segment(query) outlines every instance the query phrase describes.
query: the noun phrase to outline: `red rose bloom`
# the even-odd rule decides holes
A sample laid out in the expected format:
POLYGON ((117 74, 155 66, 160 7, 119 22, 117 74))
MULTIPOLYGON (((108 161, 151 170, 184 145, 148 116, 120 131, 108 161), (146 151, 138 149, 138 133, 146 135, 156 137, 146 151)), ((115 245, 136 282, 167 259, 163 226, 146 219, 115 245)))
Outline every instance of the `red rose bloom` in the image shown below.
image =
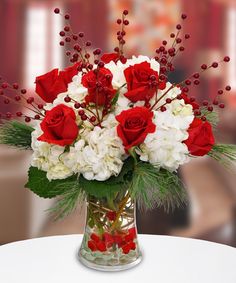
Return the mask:
POLYGON ((79 63, 76 63, 76 64, 72 66, 67 68, 63 71, 58 72, 60 71, 57 69, 55 69, 41 76, 38 76, 35 81, 36 85, 36 92, 45 102, 50 103, 54 101, 59 93, 63 93, 63 92, 67 91, 68 84, 72 81, 72 79, 78 72, 77 68, 78 68, 79 63))
POLYGON ((102 61, 106 64, 111 63, 109 62, 114 61, 116 63, 119 59, 119 54, 117 53, 106 53, 108 54, 103 54, 101 58, 102 61))
POLYGON ((152 133, 155 131, 156 127, 154 123, 152 121, 153 116, 153 112, 144 107, 134 107, 134 108, 127 110, 123 111, 117 116, 116 117, 117 121, 120 123, 117 127, 117 133, 118 135, 121 139, 126 150, 127 152, 131 147, 139 145, 146 139, 147 134, 152 133))
POLYGON ((159 77, 157 72, 152 69, 151 70, 150 63, 149 63, 145 61, 139 64, 135 64, 134 66, 130 66, 124 70, 124 74, 126 79, 128 91, 125 95, 127 98, 133 102, 136 102, 141 100, 144 101, 148 101, 152 98, 156 91, 157 87, 160 89, 165 89, 166 85, 166 82, 160 82, 158 85, 158 79, 159 77))
POLYGON ((46 116, 40 125, 43 133, 37 140, 42 141, 52 144, 56 144, 62 146, 69 145, 73 143, 76 139, 78 135, 78 127, 75 121, 76 117, 73 109, 67 106, 61 104, 46 112, 46 116))
POLYGON ((102 106, 110 102, 112 98, 113 98, 116 91, 113 89, 112 84, 112 78, 113 78, 112 74, 109 69, 103 68, 98 69, 100 70, 92 70, 90 71, 82 77, 82 85, 88 89, 88 93, 89 93, 85 98, 86 103, 90 103, 91 102, 96 104, 97 105, 102 106))
POLYGON ((195 156, 202 156, 207 154, 212 148, 215 143, 214 134, 213 136, 212 127, 211 125, 208 121, 204 122, 200 119, 199 118, 195 118, 191 124, 189 129, 188 130, 189 135, 188 139, 183 142, 187 145, 187 146, 190 153, 195 156))

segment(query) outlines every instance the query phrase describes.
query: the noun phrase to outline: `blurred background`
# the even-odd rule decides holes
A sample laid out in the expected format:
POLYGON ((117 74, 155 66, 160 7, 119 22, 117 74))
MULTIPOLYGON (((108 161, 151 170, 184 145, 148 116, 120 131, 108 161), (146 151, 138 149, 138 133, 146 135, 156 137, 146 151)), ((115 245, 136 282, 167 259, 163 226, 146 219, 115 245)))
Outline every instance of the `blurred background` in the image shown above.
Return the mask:
MULTIPOLYGON (((65 0, 61 1, 17 0, 0 0, 0 74, 11 83, 17 82, 34 93, 34 78, 56 67, 63 68, 69 64, 64 55, 64 49, 59 46, 59 32, 64 26, 63 18, 53 13, 54 7, 59 7, 62 11, 71 15, 73 28, 75 32, 84 31, 87 39, 93 41, 93 47, 101 47, 103 51, 111 51, 115 45, 116 35, 116 20, 121 14, 124 9, 128 9, 130 24, 127 29, 127 43, 126 48, 128 55, 135 54, 142 54, 154 56, 156 47, 174 31, 182 12, 189 14, 184 30, 192 35, 186 46, 186 52, 176 60, 177 73, 170 79, 176 81, 187 76, 197 70, 202 63, 209 63, 228 54, 231 58, 231 62, 205 75, 199 86, 192 89, 191 94, 201 100, 214 97, 218 89, 228 84, 232 86, 231 94, 222 98, 227 107, 221 113, 217 136, 218 142, 236 144, 236 0, 198 0, 196 5, 196 0, 65 0)), ((203 239, 236 246, 236 177, 235 172, 228 172, 215 162, 205 157, 196 160, 182 167, 180 173, 189 196, 189 204, 183 208, 167 214, 161 208, 145 213, 137 213, 139 232, 144 233, 172 235, 203 239)), ((36 237, 61 234, 82 233, 85 214, 84 206, 78 208, 72 215, 61 221, 56 222, 44 211, 53 205, 53 201, 41 199, 31 193, 24 188, 27 178, 27 171, 30 161, 30 152, 20 152, 0 145, 0 244, 36 237)), ((4 107, 0 103, 0 112, 5 112, 4 107)))

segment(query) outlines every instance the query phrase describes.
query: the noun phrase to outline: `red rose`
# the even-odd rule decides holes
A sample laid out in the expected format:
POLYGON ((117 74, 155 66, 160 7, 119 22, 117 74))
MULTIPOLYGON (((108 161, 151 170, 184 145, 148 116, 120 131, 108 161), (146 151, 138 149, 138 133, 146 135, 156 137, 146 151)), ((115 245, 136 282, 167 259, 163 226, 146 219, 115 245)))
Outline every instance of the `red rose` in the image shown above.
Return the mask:
POLYGON ((106 64, 110 63, 112 61, 116 63, 118 63, 116 62, 120 60, 124 65, 127 61, 127 58, 123 57, 125 56, 121 56, 117 53, 106 53, 108 54, 103 54, 101 58, 102 61, 106 64))
POLYGON ((100 70, 92 70, 85 74, 82 78, 82 85, 88 89, 88 93, 89 93, 85 98, 86 103, 90 103, 91 102, 96 104, 97 105, 101 106, 109 103, 114 96, 115 92, 116 92, 113 88, 111 83, 113 78, 112 74, 109 69, 103 68, 98 69, 100 70))
POLYGON ((41 76, 38 76, 35 81, 36 85, 36 92, 45 102, 50 103, 54 101, 59 93, 63 93, 63 92, 67 91, 68 84, 72 81, 72 79, 78 72, 77 68, 78 68, 79 63, 76 63, 76 64, 72 66, 67 68, 63 71, 58 72, 60 71, 57 69, 55 69, 41 76))
POLYGON ((193 102, 187 95, 188 94, 182 93, 181 92, 181 97, 184 99, 185 103, 185 104, 189 104, 192 105, 194 111, 195 110, 200 108, 199 104, 194 100, 193 102))
POLYGON ((195 118, 191 124, 189 129, 188 130, 189 135, 188 139, 183 142, 187 145, 187 146, 190 153, 195 156, 202 156, 207 154, 212 148, 215 143, 214 136, 212 131, 212 127, 210 123, 206 121, 207 122, 203 122, 200 118, 195 118))
POLYGON ((76 123, 76 117, 73 109, 67 106, 61 104, 46 112, 46 115, 40 125, 43 133, 37 140, 42 141, 52 144, 56 144, 62 146, 69 145, 73 143, 76 139, 78 135, 78 127, 76 123))
POLYGON ((108 54, 103 54, 101 58, 102 61, 106 64, 111 63, 109 62, 114 61, 116 63, 119 59, 119 54, 117 53, 106 53, 108 54))
POLYGON ((165 89, 166 85, 166 82, 162 82, 158 83, 158 81, 159 77, 157 72, 152 69, 151 70, 150 63, 149 63, 145 61, 139 64, 135 64, 134 66, 130 66, 124 70, 124 74, 126 79, 128 91, 125 95, 127 98, 133 102, 136 102, 141 100, 144 101, 149 101, 153 96, 158 88, 161 89, 165 89))
POLYGON ((134 108, 127 110, 123 111, 117 116, 116 117, 117 121, 120 123, 117 127, 117 133, 118 135, 121 139, 126 150, 127 152, 131 147, 139 145, 146 139, 147 134, 152 133, 155 131, 156 127, 154 123, 152 121, 153 116, 153 112, 144 107, 134 107, 134 108))

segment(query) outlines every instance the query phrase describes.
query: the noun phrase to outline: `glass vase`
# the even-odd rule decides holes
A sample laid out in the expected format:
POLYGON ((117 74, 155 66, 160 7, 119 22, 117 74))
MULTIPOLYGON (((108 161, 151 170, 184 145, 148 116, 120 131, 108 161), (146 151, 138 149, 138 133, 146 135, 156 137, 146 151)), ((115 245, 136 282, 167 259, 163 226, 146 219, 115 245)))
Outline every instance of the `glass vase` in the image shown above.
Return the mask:
POLYGON ((127 192, 119 192, 114 198, 108 199, 99 199, 91 196, 87 198, 87 219, 82 243, 79 252, 79 259, 84 265, 90 268, 105 271, 116 271, 128 269, 138 264, 141 260, 141 253, 138 244, 135 211, 135 203, 130 197, 129 193, 127 192))

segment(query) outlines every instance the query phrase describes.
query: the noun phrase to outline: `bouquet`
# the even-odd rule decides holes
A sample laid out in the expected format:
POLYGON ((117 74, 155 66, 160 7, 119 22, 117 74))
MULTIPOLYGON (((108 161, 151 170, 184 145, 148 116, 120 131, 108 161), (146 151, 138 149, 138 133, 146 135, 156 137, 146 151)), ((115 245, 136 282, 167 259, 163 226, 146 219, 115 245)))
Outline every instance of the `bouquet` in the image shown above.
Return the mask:
MULTIPOLYGON (((213 101, 198 102, 190 95, 192 86, 197 86, 203 73, 212 68, 217 68, 221 62, 229 62, 230 58, 226 56, 219 62, 214 62, 210 65, 202 64, 198 72, 192 74, 182 82, 172 83, 168 82, 168 74, 174 71, 174 60, 176 55, 184 51, 184 41, 190 38, 190 34, 183 34, 181 24, 176 25, 176 33, 171 33, 172 42, 163 41, 161 46, 157 48, 152 58, 143 55, 127 58, 124 48, 125 44, 126 28, 130 23, 127 19, 128 11, 124 11, 121 18, 117 20, 119 29, 117 33, 118 44, 113 53, 105 54, 98 48, 93 50, 91 42, 86 40, 83 32, 74 33, 69 23, 70 14, 62 15, 57 7, 54 12, 64 17, 67 23, 60 33, 60 46, 66 46, 66 54, 72 65, 62 71, 56 69, 36 78, 36 93, 44 103, 38 103, 35 96, 28 96, 26 90, 20 88, 18 84, 11 84, 2 80, 0 94, 4 104, 17 103, 26 106, 24 111, 1 113, 0 143, 22 149, 32 149, 32 157, 26 187, 41 197, 46 198, 58 197, 56 205, 51 209, 59 217, 63 217, 72 211, 80 200, 87 199, 88 204, 87 221, 83 242, 80 251, 80 260, 90 267, 106 270, 114 270, 127 268, 140 261, 141 255, 138 245, 135 221, 135 202, 144 209, 163 205, 167 209, 184 204, 186 200, 186 194, 177 172, 179 167, 194 158, 207 155, 228 166, 236 160, 235 145, 216 144, 214 133, 218 120, 218 110, 225 108, 220 98, 224 92, 230 91, 230 86, 218 91, 213 101)), ((188 18, 184 13, 181 20, 188 18)))

